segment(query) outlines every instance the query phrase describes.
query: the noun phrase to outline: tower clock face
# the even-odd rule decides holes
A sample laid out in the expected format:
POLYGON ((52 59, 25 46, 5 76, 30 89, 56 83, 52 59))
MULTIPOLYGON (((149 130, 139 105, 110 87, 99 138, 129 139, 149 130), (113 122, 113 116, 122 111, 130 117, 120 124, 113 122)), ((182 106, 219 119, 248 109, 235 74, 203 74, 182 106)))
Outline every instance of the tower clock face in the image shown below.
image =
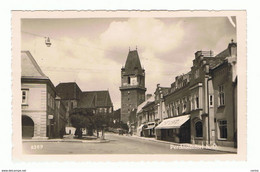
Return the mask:
POLYGON ((137 85, 138 84, 137 81, 137 77, 132 77, 131 80, 131 85, 137 85))

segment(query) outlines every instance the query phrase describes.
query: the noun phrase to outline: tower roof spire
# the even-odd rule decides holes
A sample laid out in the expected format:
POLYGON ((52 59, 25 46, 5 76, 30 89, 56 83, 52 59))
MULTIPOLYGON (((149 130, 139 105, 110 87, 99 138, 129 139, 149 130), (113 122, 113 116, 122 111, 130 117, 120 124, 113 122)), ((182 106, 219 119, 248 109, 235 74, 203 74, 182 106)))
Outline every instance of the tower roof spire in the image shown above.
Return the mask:
POLYGON ((129 51, 125 65, 125 70, 126 74, 136 74, 136 69, 137 71, 137 73, 142 74, 142 69, 141 64, 137 50, 138 49, 131 51, 129 51))

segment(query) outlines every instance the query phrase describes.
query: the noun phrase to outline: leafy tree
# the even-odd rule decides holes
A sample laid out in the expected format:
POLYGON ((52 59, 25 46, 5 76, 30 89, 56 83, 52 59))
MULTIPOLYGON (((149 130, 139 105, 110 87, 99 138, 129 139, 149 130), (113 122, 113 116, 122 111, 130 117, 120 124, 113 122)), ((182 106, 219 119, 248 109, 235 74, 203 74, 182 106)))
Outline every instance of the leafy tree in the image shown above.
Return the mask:
POLYGON ((105 113, 98 113, 93 116, 93 121, 95 125, 94 126, 97 132, 97 137, 99 137, 99 131, 104 129, 104 127, 109 125, 109 118, 107 114, 105 113))
POLYGON ((89 134, 91 135, 91 132, 93 135, 93 124, 94 126, 93 117, 93 110, 91 109, 85 109, 75 108, 77 109, 73 109, 70 113, 70 119, 72 126, 76 128, 75 136, 76 135, 79 137, 77 138, 82 138, 82 128, 86 128, 89 134))

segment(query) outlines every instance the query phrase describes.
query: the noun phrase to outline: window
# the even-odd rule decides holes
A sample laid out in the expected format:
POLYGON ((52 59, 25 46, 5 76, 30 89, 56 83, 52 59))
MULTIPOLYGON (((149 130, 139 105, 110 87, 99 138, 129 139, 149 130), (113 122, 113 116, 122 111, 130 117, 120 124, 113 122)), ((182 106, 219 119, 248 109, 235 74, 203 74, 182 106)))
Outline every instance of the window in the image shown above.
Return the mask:
POLYGON ((196 109, 199 109, 199 97, 197 96, 195 100, 196 100, 196 109))
POLYGON ((22 90, 22 104, 24 105, 28 103, 28 90, 22 90))
POLYGON ((202 122, 200 121, 196 123, 195 126, 196 133, 196 137, 203 137, 203 131, 202 122))
POLYGON ((104 113, 107 113, 107 108, 104 108, 104 113))
POLYGON ((219 138, 222 139, 226 139, 227 137, 227 121, 225 120, 220 120, 219 123, 219 138))
POLYGON ((172 116, 174 116, 174 111, 175 109, 174 104, 172 104, 172 116))
POLYGON ((225 104, 224 97, 224 87, 225 86, 221 85, 219 87, 219 106, 223 106, 225 104))
POLYGON ((213 107, 213 95, 209 95, 209 107, 213 107))
POLYGON ((178 105, 177 110, 177 115, 181 114, 180 113, 180 107, 178 105))
POLYGON ((193 98, 191 98, 190 101, 190 109, 193 110, 194 109, 193 106, 193 98))
POLYGON ((129 85, 131 80, 130 79, 132 78, 128 77, 128 83, 129 85))
POLYGON ((196 80, 199 76, 199 69, 196 69, 195 74, 195 78, 196 80))

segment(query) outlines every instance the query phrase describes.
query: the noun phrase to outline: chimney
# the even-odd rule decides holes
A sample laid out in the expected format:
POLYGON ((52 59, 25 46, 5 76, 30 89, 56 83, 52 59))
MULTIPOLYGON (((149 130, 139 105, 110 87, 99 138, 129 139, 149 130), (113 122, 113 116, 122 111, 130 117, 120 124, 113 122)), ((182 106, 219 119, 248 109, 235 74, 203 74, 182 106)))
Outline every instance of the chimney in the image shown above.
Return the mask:
POLYGON ((231 57, 236 57, 237 55, 237 42, 236 44, 232 38, 231 43, 230 42, 228 46, 229 52, 231 57))

